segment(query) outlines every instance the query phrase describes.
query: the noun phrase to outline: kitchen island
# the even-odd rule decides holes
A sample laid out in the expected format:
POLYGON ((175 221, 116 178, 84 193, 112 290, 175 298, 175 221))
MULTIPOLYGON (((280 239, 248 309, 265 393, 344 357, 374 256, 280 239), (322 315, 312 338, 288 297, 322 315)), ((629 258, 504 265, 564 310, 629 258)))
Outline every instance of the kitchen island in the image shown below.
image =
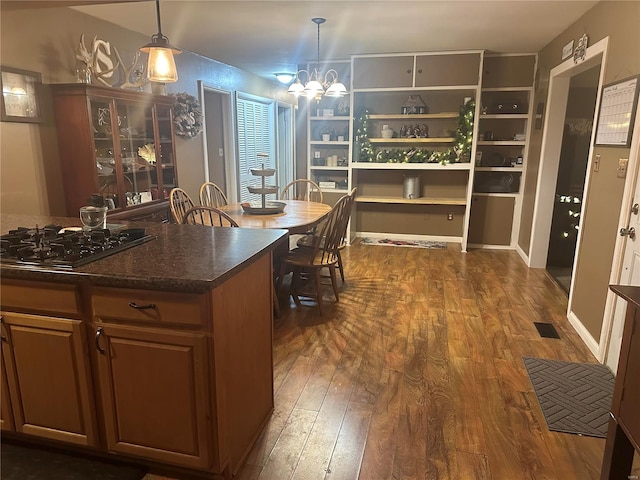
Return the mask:
MULTIPOLYGON (((157 471, 182 472, 207 478, 230 478, 237 472, 273 410, 272 323, 272 251, 287 241, 287 231, 144 223, 135 225, 158 238, 70 270, 2 264, 0 301, 2 310, 2 393, 1 426, 4 437, 65 445, 80 451, 143 462, 157 471)), ((4 215, 0 219, 1 234, 19 226, 79 225, 79 219, 4 215)))

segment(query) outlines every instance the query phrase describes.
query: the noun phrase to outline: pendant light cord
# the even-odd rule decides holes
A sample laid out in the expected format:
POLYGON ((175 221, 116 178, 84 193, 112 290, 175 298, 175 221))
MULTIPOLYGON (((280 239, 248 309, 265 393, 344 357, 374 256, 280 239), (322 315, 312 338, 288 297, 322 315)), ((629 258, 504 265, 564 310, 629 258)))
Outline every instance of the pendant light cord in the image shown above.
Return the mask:
POLYGON ((157 21, 158 27, 158 32, 160 37, 162 37, 161 24, 160 9, 159 0, 156 0, 157 21))

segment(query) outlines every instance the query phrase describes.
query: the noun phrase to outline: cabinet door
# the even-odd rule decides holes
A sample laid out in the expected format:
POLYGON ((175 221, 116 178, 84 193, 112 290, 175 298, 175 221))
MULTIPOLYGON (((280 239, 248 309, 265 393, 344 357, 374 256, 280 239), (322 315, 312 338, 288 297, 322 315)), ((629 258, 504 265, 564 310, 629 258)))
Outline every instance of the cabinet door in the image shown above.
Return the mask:
POLYGON ((512 225, 514 216, 515 202, 515 197, 474 196, 472 200, 468 239, 471 244, 484 244, 509 246, 511 243, 512 225))
POLYGON ((213 449, 209 435, 212 429, 208 395, 208 375, 206 345, 204 335, 107 324, 101 324, 96 333, 96 342, 100 390, 104 412, 105 431, 108 449, 113 452, 124 453, 177 465, 198 468, 208 468, 213 449))
POLYGON ((2 357, 9 349, 8 342, 4 326, 0 325, 1 333, 1 342, 0 347, 2 350, 0 354, 0 385, 1 389, 0 394, 0 430, 12 431, 15 430, 8 386, 5 363, 2 357))
POLYGON ((461 54, 419 55, 416 59, 415 87, 421 87, 444 86, 477 85, 479 83, 480 71, 480 53, 466 53, 461 54))
POLYGON ((357 89, 364 88, 382 88, 413 87, 413 72, 414 56, 393 56, 391 57, 375 57, 355 58, 353 69, 353 87, 357 89))
POLYGON ((12 313, 6 313, 2 314, 7 338, 2 353, 7 375, 8 384, 16 431, 27 434, 82 445, 94 446, 98 444, 93 393, 88 360, 85 332, 82 321, 12 313))

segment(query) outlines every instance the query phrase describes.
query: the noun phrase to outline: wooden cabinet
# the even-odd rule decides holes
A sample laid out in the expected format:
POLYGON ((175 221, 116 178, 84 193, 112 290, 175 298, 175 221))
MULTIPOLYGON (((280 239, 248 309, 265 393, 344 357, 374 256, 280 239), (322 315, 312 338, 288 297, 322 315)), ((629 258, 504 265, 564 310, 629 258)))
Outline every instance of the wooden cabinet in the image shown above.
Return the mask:
POLYGON ((7 312, 2 312, 4 337, 2 350, 3 362, 3 375, 6 371, 9 396, 5 398, 3 385, 3 421, 6 415, 13 415, 12 421, 8 416, 7 424, 13 423, 15 431, 22 433, 79 445, 96 446, 98 442, 94 401, 84 326, 80 320, 7 312))
POLYGON ((413 76, 415 57, 412 55, 406 55, 384 56, 377 56, 377 55, 357 57, 353 58, 353 89, 379 88, 392 88, 413 87, 413 76))
POLYGON ((187 467, 204 469, 209 466, 214 449, 211 445, 210 433, 212 429, 209 394, 208 359, 205 338, 202 334, 118 325, 107 323, 98 325, 96 331, 96 341, 100 395, 103 407, 107 450, 187 467))
POLYGON ((8 340, 4 326, 0 325, 1 334, 0 353, 0 430, 7 431, 15 431, 15 426, 13 418, 13 413, 10 396, 5 363, 3 357, 5 349, 9 349, 8 340))
POLYGON ((618 367, 615 383, 609 424, 601 473, 601 480, 613 480, 630 478, 634 454, 634 450, 640 454, 640 385, 638 381, 638 373, 640 369, 640 300, 640 287, 613 285, 610 289, 628 302, 618 367))
POLYGON ((536 54, 487 54, 484 59, 481 98, 481 105, 478 128, 474 183, 474 203, 479 206, 473 209, 470 227, 470 243, 477 245, 486 245, 514 248, 517 242, 517 233, 519 229, 521 208, 529 141, 532 130, 532 111, 533 85, 536 68, 536 54), (487 219, 500 216, 503 220, 501 226, 495 225, 489 228, 474 214, 487 219), (505 209, 506 205, 511 205, 511 209, 505 209))
POLYGON ((80 207, 87 204, 92 194, 102 198, 110 209, 109 218, 160 221, 168 220, 168 196, 171 189, 177 186, 177 167, 175 153, 172 110, 173 98, 121 89, 80 84, 54 84, 52 86, 67 213, 70 216, 76 216, 80 207))

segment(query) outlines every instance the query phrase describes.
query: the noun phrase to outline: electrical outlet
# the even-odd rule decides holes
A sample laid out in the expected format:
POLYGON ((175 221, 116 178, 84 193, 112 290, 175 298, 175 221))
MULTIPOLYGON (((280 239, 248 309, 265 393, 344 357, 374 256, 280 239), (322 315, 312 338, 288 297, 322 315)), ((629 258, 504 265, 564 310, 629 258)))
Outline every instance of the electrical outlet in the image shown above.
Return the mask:
POLYGON ((628 158, 620 158, 617 170, 617 177, 620 178, 625 178, 627 170, 628 158))
POLYGON ((448 212, 447 215, 447 219, 448 221, 452 221, 454 216, 453 212, 448 212))
POLYGON ((224 152, 223 148, 219 148, 219 155, 220 157, 224 157, 224 152))

